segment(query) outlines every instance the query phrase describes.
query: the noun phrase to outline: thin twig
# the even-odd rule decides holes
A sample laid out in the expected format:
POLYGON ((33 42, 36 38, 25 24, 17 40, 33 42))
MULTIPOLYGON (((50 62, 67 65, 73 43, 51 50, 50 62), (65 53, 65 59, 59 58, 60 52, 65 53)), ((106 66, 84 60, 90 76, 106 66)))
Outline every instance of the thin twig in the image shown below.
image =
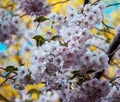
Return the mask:
POLYGON ((118 76, 116 77, 111 79, 110 82, 114 82, 116 80, 120 78, 120 76, 118 76))
POLYGON ((101 0, 96 0, 96 1, 91 4, 94 5, 98 4, 101 0))
POLYGON ((0 76, 5 78, 5 79, 0 85, 1 86, 3 86, 9 79, 14 80, 16 80, 13 78, 17 76, 17 73, 15 72, 10 72, 5 76, 0 76), (10 74, 15 74, 13 75, 9 77, 10 74))
POLYGON ((0 67, 0 69, 5 70, 5 68, 0 67))
POLYGON ((111 32, 104 29, 105 30, 101 29, 100 29, 96 27, 96 28, 98 31, 110 33, 110 34, 115 35, 115 34, 111 32))
POLYGON ((105 40, 105 39, 95 35, 93 35, 94 37, 98 39, 106 41, 105 40))
POLYGON ((119 90, 119 87, 115 84, 117 83, 112 83, 112 86, 114 86, 118 89, 116 90, 119 90))
POLYGON ((19 17, 22 18, 28 14, 24 14, 19 17))
POLYGON ((102 24, 108 28, 111 29, 115 29, 115 28, 110 26, 106 24, 102 21, 102 24))
POLYGON ((0 85, 0 87, 4 85, 7 81, 9 79, 5 79, 5 81, 3 81, 0 85))
POLYGON ((5 77, 4 75, 5 80, 0 84, 0 88, 2 86, 7 82, 8 78, 8 77, 11 73, 10 71, 5 77))
POLYGON ((4 78, 3 74, 2 76, 1 74, 0 77, 4 78))
POLYGON ((113 78, 110 77, 104 73, 103 74, 102 76, 108 80, 110 80, 110 82, 113 78))
POLYGON ((4 100, 6 102, 12 102, 7 99, 7 98, 0 94, 0 99, 4 100))
POLYGON ((106 8, 113 6, 120 5, 120 3, 116 3, 108 5, 107 4, 106 8))
POLYGON ((66 0, 64 1, 58 2, 50 5, 53 6, 54 6, 58 4, 65 3, 71 0, 66 0))

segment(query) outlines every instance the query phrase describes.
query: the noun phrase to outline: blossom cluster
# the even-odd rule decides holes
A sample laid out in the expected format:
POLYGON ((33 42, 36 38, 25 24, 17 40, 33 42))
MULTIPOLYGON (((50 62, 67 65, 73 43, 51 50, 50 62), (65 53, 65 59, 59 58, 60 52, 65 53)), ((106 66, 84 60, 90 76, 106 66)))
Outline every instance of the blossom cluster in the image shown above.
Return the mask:
MULTIPOLYGON (((18 81, 20 81, 21 85, 25 86, 27 84, 31 84, 35 83, 37 84, 42 82, 45 83, 45 87, 42 89, 43 93, 38 102, 48 102, 48 100, 51 102, 56 102, 56 100, 56 99, 60 99, 64 102, 78 102, 78 100, 81 102, 97 102, 102 98, 106 96, 107 96, 110 91, 110 85, 107 81, 99 80, 94 76, 98 73, 106 70, 110 67, 108 63, 109 59, 105 51, 101 50, 92 51, 90 48, 94 41, 100 38, 96 38, 91 32, 92 29, 96 27, 96 25, 101 23, 102 21, 102 16, 101 14, 105 8, 105 5, 101 3, 96 4, 98 5, 93 5, 89 4, 85 5, 85 7, 78 9, 80 8, 75 8, 71 6, 68 7, 67 14, 65 15, 52 13, 48 15, 50 20, 49 21, 52 27, 56 32, 54 33, 50 31, 46 31, 44 38, 45 40, 44 44, 40 46, 34 46, 32 49, 32 53, 30 69, 28 71, 25 67, 19 68, 18 75, 23 77, 18 77, 18 81), (25 77, 29 75, 29 73, 31 77, 31 81, 30 81, 25 77), (92 71, 92 76, 87 78, 88 73, 92 71), (52 91, 56 92, 55 96, 54 95, 52 91), (54 97, 56 98, 51 98, 49 97, 54 97)), ((103 40, 101 48, 104 49, 107 45, 103 44, 105 43, 103 40)), ((96 44, 97 47, 99 44, 98 42, 98 45, 96 44)))
MULTIPOLYGON (((38 80, 35 74, 37 72, 36 74, 39 75, 43 75, 39 73, 42 73, 46 76, 44 72, 48 71, 47 72, 47 74, 53 75, 59 72, 62 73, 69 71, 79 70, 82 75, 86 75, 86 73, 90 70, 98 71, 102 71, 104 69, 109 67, 108 60, 109 60, 107 56, 104 52, 92 51, 88 48, 90 48, 90 43, 89 43, 94 37, 91 33, 90 31, 95 24, 97 24, 97 17, 100 18, 102 17, 98 16, 102 11, 99 6, 101 5, 99 4, 96 6, 90 6, 90 4, 87 4, 83 10, 85 12, 81 13, 77 12, 77 11, 75 8, 71 7, 70 6, 67 12, 66 17, 62 15, 56 14, 51 14, 50 16, 50 20, 53 25, 52 25, 57 32, 54 36, 59 36, 59 39, 58 39, 54 41, 52 39, 52 32, 50 33, 51 32, 45 34, 46 41, 43 45, 39 47, 35 47, 33 50, 33 54, 31 60, 32 63, 30 69, 32 71, 34 66, 34 74, 32 72, 32 74, 37 81, 38 83, 38 80), (86 15, 86 10, 87 6, 90 9, 92 9, 92 7, 94 12, 96 8, 97 8, 99 12, 95 14, 96 16, 94 20, 89 21, 88 16, 93 15, 90 17, 94 17, 93 12, 86 15), (87 27, 85 24, 86 24, 83 19, 85 19, 89 22, 87 27), (81 24, 76 24, 79 22, 81 22, 81 24), (79 16, 79 20, 78 18, 79 16), (92 21, 92 25, 91 23, 92 21), (74 25, 74 29, 73 27, 74 25)), ((40 78, 45 78, 43 77, 37 77, 40 78)))
POLYGON ((25 26, 23 22, 19 16, 12 16, 7 10, 3 9, 1 10, 0 11, 0 40, 1 42, 5 42, 7 40, 11 40, 12 39, 12 35, 18 35, 22 34, 25 28, 25 26))
MULTIPOLYGON (((64 102, 116 102, 120 100, 120 92, 115 89, 120 89, 119 85, 120 81, 116 79, 112 81, 108 81, 102 78, 102 76, 109 67, 110 66, 109 62, 109 58, 106 52, 108 49, 108 44, 106 44, 104 37, 97 36, 92 34, 92 30, 99 24, 101 24, 103 19, 102 14, 106 7, 103 3, 99 2, 98 4, 87 4, 80 8, 76 8, 69 5, 67 11, 65 15, 57 13, 51 13, 51 5, 47 5, 46 0, 13 0, 18 3, 18 8, 24 12, 28 15, 33 16, 40 16, 37 18, 43 17, 47 15, 47 24, 43 22, 44 26, 48 26, 49 22, 50 29, 45 32, 44 36, 38 35, 31 39, 35 34, 27 35, 23 35, 24 39, 21 40, 24 45, 22 46, 24 51, 27 52, 32 51, 30 58, 31 63, 29 68, 27 68, 22 64, 18 69, 13 67, 13 70, 9 69, 7 70, 14 72, 16 81, 9 80, 9 83, 16 89, 20 90, 21 98, 16 98, 15 101, 18 102, 24 102, 28 101, 37 102, 59 102, 57 101, 64 102), (21 91, 25 89, 26 85, 31 84, 38 84, 44 82, 45 86, 39 90, 41 91, 33 90, 39 95, 38 100, 33 101, 31 97, 30 92, 21 91), (26 40, 31 43, 30 47, 25 45, 26 40), (97 48, 96 50, 91 49, 91 45, 97 48), (115 88, 111 86, 116 83, 117 83, 115 88)), ((0 10, 0 41, 3 42, 7 40, 12 39, 12 35, 19 35, 23 32, 25 27, 23 22, 20 17, 11 15, 5 10, 0 10)), ((6 58, 6 55, 1 55, 0 53, 0 58, 6 58)), ((116 55, 119 55, 119 49, 116 55)), ((116 31, 119 32, 119 27, 116 31)), ((18 51, 13 53, 18 54, 18 51)), ((10 51, 13 52, 14 50, 10 51)))
POLYGON ((120 92, 114 87, 113 87, 110 92, 106 97, 101 100, 101 102, 119 102, 120 100, 120 92))
POLYGON ((18 2, 19 7, 17 7, 27 14, 33 16, 34 15, 38 16, 43 15, 48 15, 46 14, 50 13, 51 9, 51 6, 49 5, 47 5, 46 0, 16 0, 14 1, 18 2))
POLYGON ((82 95, 81 98, 81 102, 88 102, 86 101, 91 102, 95 102, 99 101, 101 97, 104 97, 108 95, 110 91, 111 88, 108 82, 102 80, 94 79, 89 81, 88 81, 84 83, 83 84, 81 87, 81 91, 82 95))

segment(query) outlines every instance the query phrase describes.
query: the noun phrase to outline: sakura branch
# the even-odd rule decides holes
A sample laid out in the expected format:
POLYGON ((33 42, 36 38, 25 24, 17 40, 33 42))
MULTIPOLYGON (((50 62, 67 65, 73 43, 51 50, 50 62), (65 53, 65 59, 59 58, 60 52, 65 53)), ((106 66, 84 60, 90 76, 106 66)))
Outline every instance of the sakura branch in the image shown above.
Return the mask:
POLYGON ((24 14, 19 17, 22 18, 28 14, 24 14))
POLYGON ((115 28, 108 25, 103 21, 102 22, 102 23, 106 28, 111 29, 115 29, 115 28))
POLYGON ((104 29, 100 29, 96 27, 97 30, 101 32, 106 33, 106 32, 114 36, 115 34, 111 32, 107 29, 103 28, 104 29))
POLYGON ((50 5, 53 6, 54 6, 58 4, 62 4, 70 1, 71 0, 67 0, 59 2, 52 4, 50 5))
POLYGON ((115 37, 111 44, 110 45, 109 50, 108 48, 107 54, 109 58, 109 64, 110 62, 111 61, 114 54, 115 54, 115 50, 117 49, 120 44, 120 32, 118 32, 115 37))
POLYGON ((11 101, 10 101, 5 97, 1 94, 0 95, 0 100, 6 102, 13 102, 11 101))
POLYGON ((101 0, 96 0, 96 1, 91 4, 94 5, 98 4, 101 0))
POLYGON ((15 82, 16 79, 15 79, 17 75, 17 73, 15 72, 6 72, 6 69, 1 67, 0 66, 0 70, 4 70, 2 71, 8 73, 5 75, 0 75, 0 77, 4 78, 5 79, 1 84, 0 82, 0 87, 1 87, 9 80, 11 80, 15 82))
POLYGON ((13 3, 6 6, 0 6, 0 8, 5 9, 9 8, 9 6, 12 10, 13 8, 13 4, 13 3))
POLYGON ((107 8, 113 6, 120 5, 120 3, 113 3, 115 4, 111 4, 106 6, 107 8))
POLYGON ((90 2, 90 0, 84 0, 84 6, 90 2))

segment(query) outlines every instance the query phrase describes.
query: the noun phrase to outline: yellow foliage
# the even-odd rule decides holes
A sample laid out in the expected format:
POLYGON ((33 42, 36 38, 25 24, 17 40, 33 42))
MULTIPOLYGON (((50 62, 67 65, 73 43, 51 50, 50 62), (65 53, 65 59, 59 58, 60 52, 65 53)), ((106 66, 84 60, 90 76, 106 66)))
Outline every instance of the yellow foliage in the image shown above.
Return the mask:
MULTIPOLYGON (((83 4, 84 0, 71 0, 69 1, 64 3, 60 3, 52 7, 52 12, 60 13, 65 14, 66 14, 66 7, 70 4, 72 4, 74 6, 79 6, 77 5, 83 4)), ((54 4, 58 2, 63 2, 68 0, 48 0, 49 5, 50 4, 54 4)))
POLYGON ((120 15, 120 11, 118 10, 117 10, 113 12, 111 16, 113 19, 113 25, 116 26, 120 25, 120 21, 119 23, 120 20, 120 17, 117 15, 120 15))
POLYGON ((10 10, 10 11, 16 9, 16 4, 12 2, 14 1, 12 0, 1 0, 2 2, 2 7, 5 7, 5 9, 10 10))
MULTIPOLYGON (((14 96, 18 95, 18 90, 16 90, 11 86, 7 84, 6 83, 3 87, 2 85, 2 89, 0 90, 0 94, 4 95, 2 96, 8 96, 5 98, 10 99, 12 98, 10 97, 16 97, 14 96)), ((0 102, 1 102, 1 101, 0 100, 0 102)))
POLYGON ((48 27, 43 28, 41 35, 44 36, 44 35, 46 31, 50 31, 51 27, 50 26, 46 26, 48 27))
MULTIPOLYGON (((28 91, 32 89, 34 89, 41 90, 39 89, 45 86, 46 85, 42 83, 40 84, 28 85, 25 87, 25 90, 28 91)), ((38 99, 38 95, 35 93, 33 93, 32 96, 33 99, 36 100, 38 99)))
POLYGON ((28 85, 25 87, 25 90, 38 89, 42 88, 42 86, 43 88, 45 84, 41 83, 40 84, 28 85))
POLYGON ((98 30, 96 29, 92 29, 91 33, 93 34, 97 34, 98 30))
POLYGON ((111 34, 107 32, 104 32, 103 35, 107 38, 112 40, 114 36, 111 34))
POLYGON ((29 52, 23 54, 23 58, 22 62, 26 68, 29 68, 30 66, 31 61, 30 60, 31 57, 30 57, 32 54, 32 52, 27 53, 29 52))
POLYGON ((97 48, 98 47, 92 46, 89 48, 93 51, 95 51, 97 48))
POLYGON ((108 73, 110 77, 114 77, 115 73, 115 72, 114 68, 115 70, 114 66, 110 66, 109 71, 108 69, 108 73))

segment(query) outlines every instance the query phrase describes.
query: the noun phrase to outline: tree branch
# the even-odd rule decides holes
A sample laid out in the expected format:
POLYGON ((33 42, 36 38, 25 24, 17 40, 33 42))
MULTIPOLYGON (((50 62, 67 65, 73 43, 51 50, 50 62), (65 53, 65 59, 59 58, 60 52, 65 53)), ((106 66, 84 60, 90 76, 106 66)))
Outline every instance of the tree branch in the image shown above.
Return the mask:
POLYGON ((84 0, 84 6, 90 2, 90 0, 84 0))
POLYGON ((9 72, 6 76, 0 75, 0 77, 5 78, 5 80, 0 85, 1 88, 9 79, 15 81, 15 79, 14 78, 17 76, 17 73, 16 72, 12 72, 13 73, 9 72), (14 75, 11 75, 11 74, 14 74, 14 75), (11 75, 11 76, 10 75, 11 75))
POLYGON ((106 27, 110 29, 115 29, 115 28, 108 25, 103 21, 102 20, 102 24, 106 27))
POLYGON ((120 3, 114 3, 116 4, 111 4, 106 6, 107 8, 113 6, 120 5, 120 3))
POLYGON ((101 0, 96 0, 96 1, 91 4, 94 5, 98 4, 101 0))
POLYGON ((52 6, 54 6, 58 4, 65 3, 71 0, 66 0, 64 1, 58 2, 51 5, 52 6))
POLYGON ((2 95, 0 93, 0 100, 4 100, 6 102, 12 102, 10 101, 2 95))
POLYGON ((120 44, 120 31, 115 37, 111 44, 110 44, 109 48, 107 52, 107 54, 109 58, 109 64, 112 58, 115 53, 115 51, 118 47, 120 44))

